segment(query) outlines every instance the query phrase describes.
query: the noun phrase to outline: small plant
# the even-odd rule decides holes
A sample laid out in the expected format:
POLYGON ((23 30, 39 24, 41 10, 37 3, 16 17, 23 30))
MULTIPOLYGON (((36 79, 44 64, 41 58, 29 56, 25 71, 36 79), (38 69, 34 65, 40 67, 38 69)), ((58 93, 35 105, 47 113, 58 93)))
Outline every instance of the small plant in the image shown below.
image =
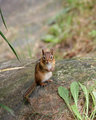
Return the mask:
POLYGON ((96 30, 91 30, 93 31, 89 32, 89 35, 96 38, 96 30))
POLYGON ((6 110, 13 116, 15 116, 14 111, 5 105, 1 104, 0 103, 0 107, 1 107, 6 110))
POLYGON ((67 0, 68 3, 72 6, 76 6, 76 5, 78 2, 78 0, 67 0))
POLYGON ((89 88, 88 90, 86 86, 81 84, 81 83, 76 82, 72 82, 72 84, 70 86, 71 96, 69 96, 69 91, 65 88, 61 86, 58 88, 58 92, 61 98, 63 98, 65 102, 68 107, 68 108, 72 113, 75 119, 76 116, 77 120, 94 120, 96 112, 96 90, 93 90, 93 88, 90 92, 89 88), (82 109, 82 113, 80 110, 78 103, 80 103, 80 100, 84 98, 79 98, 80 89, 80 87, 83 92, 83 96, 85 99, 86 100, 82 102, 84 102, 82 106, 81 105, 82 109), (89 112, 89 108, 91 108, 91 113, 89 112), (71 101, 73 101, 72 105, 71 106, 71 101), (89 106, 90 104, 91 106, 91 107, 89 106), (91 101, 90 99, 91 97, 91 101), (71 99, 72 98, 74 99, 71 99))
MULTIPOLYGON (((3 31, 0 31, 0 35, 7 43, 17 58, 19 61, 19 58, 16 52, 12 46, 2 32, 3 31)), ((5 105, 4 104, 0 104, 0 108, 1 107, 6 110, 13 116, 15 116, 14 111, 5 105)), ((0 8, 0 12, 1 18, 6 29, 7 29, 7 27, 1 10, 0 8)))
MULTIPOLYGON (((58 21, 58 25, 57 23, 51 26, 48 31, 48 35, 47 33, 43 38, 42 36, 42 39, 44 42, 54 44, 52 45, 62 42, 62 40, 66 40, 69 36, 70 30, 71 30, 72 16, 67 16, 67 14, 65 19, 61 17, 61 20, 60 18, 56 21, 58 21)), ((70 36, 71 38, 71 35, 70 36)))
POLYGON ((52 35, 49 34, 43 37, 42 38, 43 41, 47 43, 51 43, 55 44, 59 42, 59 39, 56 37, 52 35))
MULTIPOLYGON (((9 46, 18 60, 19 60, 19 58, 15 50, 10 43, 0 29, 0 35, 5 41, 9 46)), ((7 26, 4 19, 1 8, 0 7, 0 12, 1 18, 6 29, 7 29, 8 31, 7 26)))

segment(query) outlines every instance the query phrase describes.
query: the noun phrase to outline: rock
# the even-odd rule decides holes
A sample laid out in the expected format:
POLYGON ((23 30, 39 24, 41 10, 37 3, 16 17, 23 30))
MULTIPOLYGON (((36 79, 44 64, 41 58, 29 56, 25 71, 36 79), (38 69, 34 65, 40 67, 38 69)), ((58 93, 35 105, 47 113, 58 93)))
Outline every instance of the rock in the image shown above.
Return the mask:
POLYGON ((58 61, 56 64, 56 68, 53 74, 53 76, 52 78, 54 81, 50 83, 48 83, 48 85, 44 87, 37 86, 33 93, 32 93, 30 98, 31 102, 31 106, 30 104, 26 105, 24 102, 23 97, 23 95, 28 88, 32 83, 34 80, 34 73, 35 61, 32 60, 22 61, 22 63, 20 63, 17 61, 9 61, 0 63, 0 103, 5 105, 11 108, 15 113, 15 117, 14 117, 9 113, 5 110, 1 108, 0 111, 0 120, 36 120, 40 119, 45 120, 72 120, 71 115, 66 106, 64 102, 59 96, 57 91, 59 86, 63 86, 69 88, 71 82, 74 81, 79 81, 85 83, 92 81, 94 81, 96 78, 96 63, 95 59, 69 59, 71 60, 66 60, 58 61))

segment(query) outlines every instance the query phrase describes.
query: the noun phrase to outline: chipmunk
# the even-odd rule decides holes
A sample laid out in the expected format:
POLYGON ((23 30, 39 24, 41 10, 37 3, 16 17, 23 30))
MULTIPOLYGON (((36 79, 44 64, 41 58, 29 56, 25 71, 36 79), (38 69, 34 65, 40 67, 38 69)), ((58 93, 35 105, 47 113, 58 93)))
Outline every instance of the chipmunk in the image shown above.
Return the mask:
POLYGON ((44 86, 48 83, 44 83, 47 81, 48 82, 54 81, 50 79, 52 76, 52 71, 54 71, 55 67, 55 59, 53 53, 53 49, 50 50, 50 52, 45 52, 42 48, 42 56, 37 63, 35 67, 35 81, 34 82, 26 92, 25 91, 24 98, 29 102, 30 102, 29 97, 29 96, 35 88, 37 85, 44 86))

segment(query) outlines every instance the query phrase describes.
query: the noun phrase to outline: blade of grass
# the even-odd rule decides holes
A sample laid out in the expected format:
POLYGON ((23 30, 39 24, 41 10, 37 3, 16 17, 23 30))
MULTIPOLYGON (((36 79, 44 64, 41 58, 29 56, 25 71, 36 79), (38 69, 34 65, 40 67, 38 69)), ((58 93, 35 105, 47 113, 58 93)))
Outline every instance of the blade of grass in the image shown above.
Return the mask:
POLYGON ((72 95, 76 106, 77 107, 78 98, 79 90, 79 86, 77 82, 72 82, 70 86, 71 92, 72 95))
POLYGON ((90 119, 93 120, 96 113, 96 90, 92 90, 94 91, 90 92, 90 94, 92 98, 94 106, 92 113, 91 111, 90 119))
POLYGON ((56 14, 56 16, 52 17, 51 21, 50 18, 47 23, 48 24, 50 25, 51 24, 55 21, 55 22, 59 19, 57 18, 61 18, 59 17, 67 13, 73 9, 73 7, 69 7, 65 8, 56 14))
POLYGON ((72 112, 70 104, 69 91, 65 88, 61 86, 58 88, 58 92, 61 98, 63 98, 65 102, 67 105, 67 106, 71 112, 72 112))
POLYGON ((92 98, 93 102, 93 105, 96 106, 96 91, 91 91, 90 94, 92 98))
POLYGON ((62 97, 67 105, 69 106, 69 101, 70 103, 69 96, 69 91, 65 88, 61 86, 58 88, 58 92, 60 96, 61 97, 62 97))
POLYGON ((63 98, 65 102, 66 103, 68 108, 71 112, 72 113, 74 118, 76 118, 73 111, 72 110, 70 104, 71 99, 70 99, 69 95, 69 91, 65 88, 61 86, 58 88, 58 92, 61 98, 63 98))
POLYGON ((14 111, 5 105, 1 104, 0 105, 1 107, 6 110, 13 116, 15 116, 14 111))
POLYGON ((89 93, 86 87, 87 86, 85 86, 80 83, 79 84, 83 91, 86 99, 86 114, 88 117, 88 112, 89 100, 89 93))
POLYGON ((0 34, 2 37, 7 43, 15 55, 18 60, 20 61, 18 56, 16 52, 12 46, 8 41, 7 39, 1 31, 0 30, 0 34))
POLYGON ((79 118, 81 120, 83 120, 78 110, 76 105, 75 104, 71 106, 72 110, 78 119, 79 118))
MULTIPOLYGON (((67 105, 67 106, 71 112, 72 112, 71 108, 70 103, 69 91, 65 88, 61 86, 58 88, 58 92, 61 98, 63 98, 65 102, 67 105)), ((74 117, 75 117, 73 113, 72 113, 74 117)))
POLYGON ((96 105, 90 116, 90 120, 94 120, 96 113, 96 105))
POLYGON ((28 44, 27 47, 28 53, 30 58, 32 58, 32 53, 31 48, 29 43, 26 44, 28 44))
POLYGON ((1 8, 0 9, 0 14, 4 25, 7 30, 8 30, 7 27, 7 26, 4 19, 1 8))

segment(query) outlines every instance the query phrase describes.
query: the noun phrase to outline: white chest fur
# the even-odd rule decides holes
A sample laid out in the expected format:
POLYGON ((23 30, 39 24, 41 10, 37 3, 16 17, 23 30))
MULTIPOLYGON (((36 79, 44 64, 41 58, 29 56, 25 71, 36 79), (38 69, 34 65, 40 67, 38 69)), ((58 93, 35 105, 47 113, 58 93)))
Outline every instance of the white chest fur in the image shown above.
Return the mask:
POLYGON ((51 63, 47 64, 48 71, 49 70, 52 68, 52 64, 51 63))
POLYGON ((43 80, 43 82, 48 81, 46 80, 50 79, 51 75, 52 77, 52 72, 48 72, 44 75, 43 80))

